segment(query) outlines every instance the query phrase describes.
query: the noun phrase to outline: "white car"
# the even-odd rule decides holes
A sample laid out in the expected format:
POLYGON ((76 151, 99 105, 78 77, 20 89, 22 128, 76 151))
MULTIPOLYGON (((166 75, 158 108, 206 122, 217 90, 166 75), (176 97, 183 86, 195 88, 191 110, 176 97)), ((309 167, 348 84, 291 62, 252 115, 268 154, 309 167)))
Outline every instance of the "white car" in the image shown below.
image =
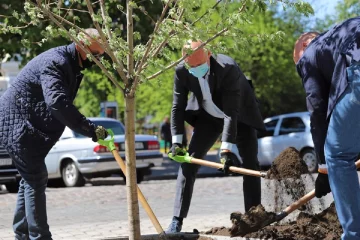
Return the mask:
POLYGON ((261 166, 270 166, 275 158, 284 150, 289 147, 295 147, 300 153, 300 155, 307 165, 310 172, 317 172, 317 162, 314 150, 314 145, 310 131, 310 116, 308 112, 299 112, 295 113, 285 114, 267 118, 263 121, 267 130, 258 134, 258 158, 261 166))
MULTIPOLYGON (((71 187, 84 185, 85 179, 89 179, 97 177, 107 177, 113 174, 120 174, 125 178, 111 152, 106 148, 94 142, 89 138, 76 133, 70 129, 66 127, 64 132, 59 140, 50 151, 45 160, 49 176, 49 179, 58 179, 66 186, 71 187)), ((160 145, 156 136, 150 135, 135 135, 137 178, 138 183, 142 181, 144 176, 151 174, 150 168, 156 166, 161 166, 163 161, 163 156, 160 151, 160 145)), ((107 129, 112 129, 115 136, 115 144, 119 149, 120 156, 125 160, 125 129, 122 123, 114 119, 108 118, 88 118, 97 125, 101 125, 107 129)))
MULTIPOLYGON (((298 112, 287 114, 279 115, 265 119, 264 122, 266 131, 262 132, 258 132, 258 159, 261 167, 269 167, 277 156, 284 150, 289 147, 295 147, 300 153, 301 158, 304 160, 308 167, 309 172, 317 172, 317 161, 314 149, 314 145, 310 131, 310 116, 308 112, 298 112)), ((217 156, 220 157, 220 148, 217 156)))

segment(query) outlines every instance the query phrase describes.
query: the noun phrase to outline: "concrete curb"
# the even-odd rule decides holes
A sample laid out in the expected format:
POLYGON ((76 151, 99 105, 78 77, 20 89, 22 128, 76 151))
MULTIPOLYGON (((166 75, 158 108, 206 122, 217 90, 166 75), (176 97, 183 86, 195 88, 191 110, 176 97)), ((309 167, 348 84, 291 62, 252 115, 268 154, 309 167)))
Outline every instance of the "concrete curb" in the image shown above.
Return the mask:
MULTIPOLYGON (((162 240, 166 239, 171 240, 231 240, 257 240, 259 239, 252 238, 236 237, 224 236, 208 235, 204 234, 184 233, 179 233, 175 234, 166 234, 166 238, 164 238, 157 234, 143 235, 141 236, 141 240, 162 240)), ((121 237, 115 238, 104 238, 100 240, 128 240, 129 238, 125 236, 121 237)))

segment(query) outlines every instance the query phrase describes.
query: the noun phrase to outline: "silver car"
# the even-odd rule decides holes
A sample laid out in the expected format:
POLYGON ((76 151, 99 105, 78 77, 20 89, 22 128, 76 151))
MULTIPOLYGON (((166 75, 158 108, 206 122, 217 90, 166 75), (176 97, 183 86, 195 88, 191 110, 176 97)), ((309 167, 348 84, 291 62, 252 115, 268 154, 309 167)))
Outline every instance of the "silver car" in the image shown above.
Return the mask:
MULTIPOLYGON (((316 172, 318 166, 316 156, 314 150, 314 145, 310 131, 310 116, 308 112, 298 112, 280 115, 264 119, 266 131, 258 133, 258 159, 261 167, 269 167, 277 156, 288 147, 295 147, 300 153, 301 158, 304 160, 308 167, 309 172, 316 172)), ((220 158, 220 148, 218 154, 218 158, 220 158)))
POLYGON ((258 145, 258 158, 261 166, 267 166, 271 165, 275 157, 276 157, 284 150, 289 147, 295 147, 300 153, 300 155, 307 165, 309 172, 317 172, 317 162, 314 150, 314 145, 310 131, 310 116, 308 112, 297 112, 287 114, 279 115, 265 119, 264 122, 266 129, 266 131, 259 134, 258 145))
MULTIPOLYGON (((59 140, 50 151, 45 160, 49 175, 49 179, 57 179, 66 186, 70 187, 77 186, 81 186, 85 184, 85 179, 89 179, 97 177, 107 177, 113 174, 120 174, 125 178, 111 152, 106 148, 94 142, 89 138, 79 134, 66 127, 64 132, 59 140)), ((138 184, 142 181, 145 175, 151 174, 150 168, 157 166, 161 166, 163 161, 163 154, 159 151, 160 147, 157 137, 152 135, 135 135, 137 178, 138 184)), ((116 146, 118 147, 120 156, 125 160, 125 130, 123 124, 116 120, 109 118, 88 118, 96 124, 103 126, 107 129, 112 129, 114 133, 116 146)))

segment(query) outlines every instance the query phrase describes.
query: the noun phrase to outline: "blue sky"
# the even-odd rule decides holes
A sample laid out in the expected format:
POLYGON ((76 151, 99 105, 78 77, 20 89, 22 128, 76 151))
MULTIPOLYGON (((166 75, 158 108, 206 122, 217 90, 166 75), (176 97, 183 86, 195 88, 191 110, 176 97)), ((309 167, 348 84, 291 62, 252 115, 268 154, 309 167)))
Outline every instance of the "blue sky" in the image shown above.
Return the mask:
POLYGON ((335 14, 335 8, 336 4, 341 0, 308 0, 308 1, 312 6, 315 12, 315 14, 313 17, 322 19, 325 15, 330 14, 335 14))

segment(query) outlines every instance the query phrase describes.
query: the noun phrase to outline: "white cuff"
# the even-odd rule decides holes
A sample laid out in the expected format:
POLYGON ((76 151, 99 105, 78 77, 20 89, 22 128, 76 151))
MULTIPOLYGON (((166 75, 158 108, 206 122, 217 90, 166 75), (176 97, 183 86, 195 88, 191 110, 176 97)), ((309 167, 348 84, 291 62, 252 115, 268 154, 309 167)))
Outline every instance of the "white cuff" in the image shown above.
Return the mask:
POLYGON ((173 144, 176 143, 182 144, 183 140, 183 135, 181 134, 177 135, 172 136, 172 142, 173 144))
POLYGON ((239 160, 241 163, 242 161, 242 160, 239 154, 239 152, 236 144, 231 143, 227 142, 222 142, 220 149, 222 149, 220 150, 226 149, 233 153, 239 160))
POLYGON ((327 169, 327 165, 325 164, 318 164, 318 168, 321 169, 327 169))

